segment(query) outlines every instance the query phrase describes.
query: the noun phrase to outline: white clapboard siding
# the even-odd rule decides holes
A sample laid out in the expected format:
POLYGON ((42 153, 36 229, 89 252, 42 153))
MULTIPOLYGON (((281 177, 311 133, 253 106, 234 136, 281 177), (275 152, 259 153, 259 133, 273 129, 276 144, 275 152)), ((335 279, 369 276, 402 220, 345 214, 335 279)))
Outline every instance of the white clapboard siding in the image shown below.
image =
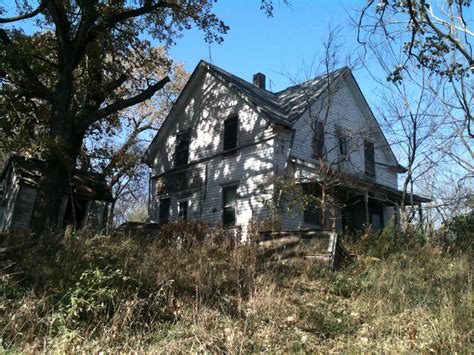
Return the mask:
MULTIPOLYGON (((327 163, 337 163, 341 160, 338 155, 338 144, 336 136, 336 127, 344 132, 349 138, 349 163, 343 164, 342 170, 348 173, 361 176, 365 176, 364 143, 364 139, 368 139, 374 142, 375 150, 376 173, 374 182, 397 189, 397 174, 389 170, 387 165, 396 165, 397 163, 392 157, 386 142, 365 104, 362 100, 351 79, 345 79, 343 85, 339 86, 337 93, 333 95, 325 127, 325 148, 327 152, 327 163)), ((313 156, 311 141, 313 132, 311 128, 311 123, 313 118, 325 119, 325 106, 321 107, 321 100, 312 106, 311 115, 306 112, 295 124, 295 136, 292 148, 291 155, 306 161, 317 163, 313 156)))
MULTIPOLYGON (((208 72, 194 81, 192 89, 187 91, 179 106, 174 109, 171 123, 166 124, 159 134, 159 143, 152 170, 153 179, 151 185, 150 220, 158 223, 159 200, 168 196, 171 200, 171 220, 177 218, 179 201, 188 201, 188 219, 201 221, 214 225, 222 224, 222 188, 230 184, 238 186, 236 224, 245 228, 253 222, 258 223, 273 218, 264 204, 276 196, 273 182, 275 177, 294 176, 295 168, 290 159, 298 158, 304 161, 317 163, 313 156, 312 145, 312 132, 308 111, 290 129, 269 124, 263 115, 237 93, 208 72), (199 182, 187 191, 176 191, 159 195, 159 179, 163 173, 173 171, 176 139, 177 135, 187 131, 192 132, 189 155, 189 167, 199 175, 199 182), (237 114, 239 118, 238 150, 235 155, 223 156, 224 120, 237 114)), ((344 79, 333 97, 325 130, 325 143, 328 154, 327 161, 331 164, 338 161, 338 143, 335 130, 342 130, 349 138, 350 162, 333 167, 354 175, 365 177, 365 166, 363 146, 364 138, 373 141, 375 146, 376 174, 373 181, 393 188, 397 188, 397 174, 386 167, 397 164, 377 124, 351 76, 344 79)), ((281 227, 288 230, 315 227, 304 225, 302 211, 281 215, 281 227)), ((339 209, 334 216, 328 216, 327 225, 332 224, 333 219, 340 230, 341 218, 339 209)), ((320 100, 313 104, 311 112, 323 114, 324 103, 320 100)))

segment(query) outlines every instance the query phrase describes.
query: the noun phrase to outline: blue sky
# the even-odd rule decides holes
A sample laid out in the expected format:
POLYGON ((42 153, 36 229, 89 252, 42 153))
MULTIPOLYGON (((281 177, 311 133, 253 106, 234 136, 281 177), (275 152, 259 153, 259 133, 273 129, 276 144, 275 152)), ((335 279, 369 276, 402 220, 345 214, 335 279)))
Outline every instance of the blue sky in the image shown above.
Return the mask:
MULTIPOLYGON (((318 62, 324 51, 322 43, 326 40, 330 27, 340 26, 338 42, 344 45, 340 54, 342 67, 346 53, 354 53, 357 46, 356 30, 349 24, 348 12, 356 16, 356 10, 364 7, 365 1, 293 0, 289 7, 281 0, 275 0, 274 16, 269 18, 260 8, 260 0, 221 0, 216 3, 214 11, 230 28, 229 34, 225 35, 223 43, 209 45, 204 41, 202 32, 195 30, 188 31, 170 50, 171 58, 184 62, 188 70, 192 71, 201 58, 214 64, 247 80, 251 80, 253 73, 262 72, 267 75, 267 89, 270 83, 272 91, 278 91, 288 86, 289 80, 285 76, 293 78, 299 77, 314 61, 318 62)), ((364 91, 371 88, 361 73, 355 73, 364 91)))

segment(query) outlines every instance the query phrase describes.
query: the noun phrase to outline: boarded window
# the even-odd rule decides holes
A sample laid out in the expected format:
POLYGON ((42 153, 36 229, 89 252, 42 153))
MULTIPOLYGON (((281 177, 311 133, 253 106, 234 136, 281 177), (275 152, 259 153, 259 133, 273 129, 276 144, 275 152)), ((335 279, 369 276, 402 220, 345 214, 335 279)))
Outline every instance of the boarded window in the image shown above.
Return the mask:
POLYGON ((163 198, 165 199, 161 199, 159 205, 159 222, 162 223, 166 223, 169 221, 170 213, 170 207, 171 199, 169 198, 163 198))
POLYGON ((188 220, 188 201, 180 201, 178 204, 178 218, 184 220, 188 220))
POLYGON ((375 176, 375 161, 374 144, 373 142, 366 140, 364 141, 365 163, 365 172, 366 174, 371 176, 375 176))
POLYGON ((175 154, 175 166, 182 166, 187 164, 188 162, 189 155, 190 133, 188 132, 178 134, 176 139, 175 154))
POLYGON ((318 158, 322 158, 324 155, 324 126, 323 122, 319 121, 314 121, 313 125, 313 129, 312 146, 314 157, 318 158))
POLYGON ((223 146, 224 151, 229 151, 234 149, 237 148, 238 128, 238 116, 232 116, 224 121, 224 148, 223 146))
POLYGON ((223 188, 223 226, 234 226, 236 221, 236 206, 237 190, 237 186, 229 186, 223 188))

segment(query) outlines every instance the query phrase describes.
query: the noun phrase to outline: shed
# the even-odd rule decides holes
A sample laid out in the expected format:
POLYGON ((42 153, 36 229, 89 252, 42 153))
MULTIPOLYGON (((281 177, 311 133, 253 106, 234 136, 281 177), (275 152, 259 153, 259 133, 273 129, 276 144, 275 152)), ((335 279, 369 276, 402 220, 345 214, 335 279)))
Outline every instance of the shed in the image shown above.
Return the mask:
MULTIPOLYGON (((45 161, 34 158, 27 158, 17 155, 13 155, 7 161, 1 174, 0 197, 0 231, 21 230, 26 230, 30 229, 32 217, 36 202, 38 185, 45 167, 45 161)), ((106 224, 108 212, 108 203, 112 201, 111 190, 102 174, 77 169, 74 173, 71 180, 73 195, 76 228, 96 232, 103 228, 106 224)), ((58 217, 58 225, 62 227, 73 222, 73 211, 70 197, 66 194, 63 199, 58 217)))

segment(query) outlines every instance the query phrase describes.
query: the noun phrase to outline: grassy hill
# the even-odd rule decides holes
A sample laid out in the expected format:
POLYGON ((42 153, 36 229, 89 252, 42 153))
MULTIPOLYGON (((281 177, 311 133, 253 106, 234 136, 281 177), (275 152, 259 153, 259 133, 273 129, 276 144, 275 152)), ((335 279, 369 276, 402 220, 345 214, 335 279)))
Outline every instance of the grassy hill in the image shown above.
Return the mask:
POLYGON ((233 353, 263 351, 277 352, 390 351, 456 352, 469 353, 473 351, 473 335, 472 244, 465 250, 447 249, 416 232, 402 233, 389 228, 381 236, 365 235, 349 246, 358 254, 357 261, 342 270, 332 271, 302 260, 268 265, 257 257, 254 246, 246 245, 235 248, 223 242, 196 241, 195 233, 208 233, 197 226, 175 229, 170 237, 157 240, 104 236, 76 239, 74 245, 66 250, 59 240, 34 240, 23 235, 3 236, 2 245, 21 246, 3 253, 0 289, 0 350, 15 352, 50 351, 116 351, 165 352, 204 351, 233 353), (171 242, 177 235, 181 237, 180 245, 171 242))

